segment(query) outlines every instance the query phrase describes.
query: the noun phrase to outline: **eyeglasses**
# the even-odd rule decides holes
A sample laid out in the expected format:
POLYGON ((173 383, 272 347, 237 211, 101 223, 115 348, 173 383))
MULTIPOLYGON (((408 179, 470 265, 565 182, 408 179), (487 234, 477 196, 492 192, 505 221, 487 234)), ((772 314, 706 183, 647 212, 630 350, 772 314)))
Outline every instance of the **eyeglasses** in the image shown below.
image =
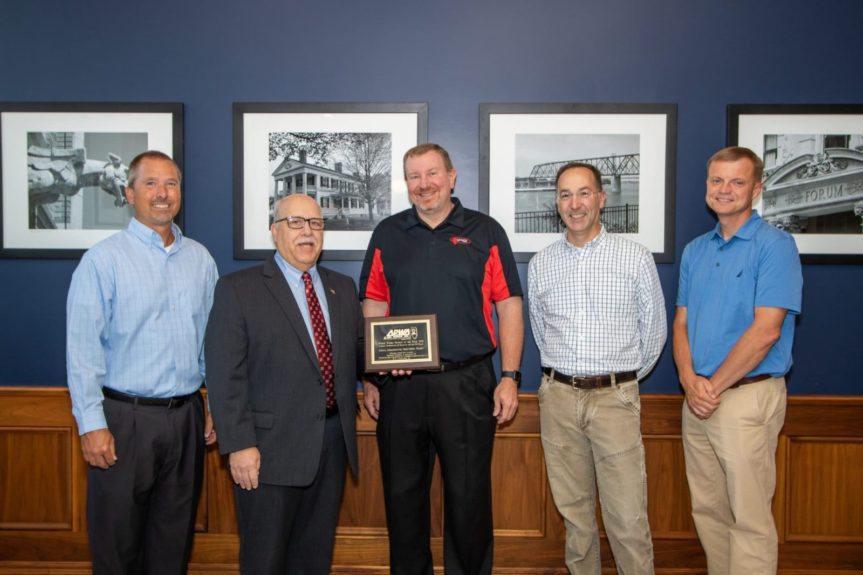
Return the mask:
POLYGON ((295 230, 303 229, 307 221, 311 230, 319 231, 324 229, 325 223, 324 219, 320 218, 306 218, 298 216, 288 216, 276 220, 272 223, 274 225, 280 222, 285 221, 288 227, 295 230))
POLYGON ((575 192, 565 191, 560 192, 557 196, 558 200, 563 201, 567 201, 576 198, 583 201, 587 200, 595 193, 599 194, 602 191, 597 191, 586 189, 582 189, 575 192))

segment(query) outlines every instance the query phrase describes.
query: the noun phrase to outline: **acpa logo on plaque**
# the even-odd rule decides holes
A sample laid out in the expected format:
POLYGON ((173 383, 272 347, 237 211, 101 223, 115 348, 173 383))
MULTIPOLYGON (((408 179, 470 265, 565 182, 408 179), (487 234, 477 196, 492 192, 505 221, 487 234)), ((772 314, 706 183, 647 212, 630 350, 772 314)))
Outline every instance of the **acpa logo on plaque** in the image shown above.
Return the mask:
POLYGON ((411 327, 409 328, 392 328, 388 331, 384 337, 385 340, 402 339, 400 340, 413 339, 417 339, 418 335, 416 327, 411 327))

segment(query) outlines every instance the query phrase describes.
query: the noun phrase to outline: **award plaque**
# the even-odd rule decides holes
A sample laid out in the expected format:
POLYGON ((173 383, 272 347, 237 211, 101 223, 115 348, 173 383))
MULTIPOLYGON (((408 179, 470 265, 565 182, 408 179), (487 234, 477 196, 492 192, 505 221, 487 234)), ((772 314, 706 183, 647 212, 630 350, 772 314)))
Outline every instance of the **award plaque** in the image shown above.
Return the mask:
POLYGON ((386 317, 365 318, 365 371, 370 372, 388 372, 394 369, 414 370, 431 369, 438 369, 440 365, 436 316, 432 315, 392 316, 386 317))

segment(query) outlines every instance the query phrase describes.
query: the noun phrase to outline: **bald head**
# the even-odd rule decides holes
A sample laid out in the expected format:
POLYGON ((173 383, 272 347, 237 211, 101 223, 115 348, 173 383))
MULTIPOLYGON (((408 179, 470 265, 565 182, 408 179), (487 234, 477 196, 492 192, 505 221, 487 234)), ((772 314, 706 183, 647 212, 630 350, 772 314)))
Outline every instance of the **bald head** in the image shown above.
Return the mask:
POLYGON ((280 199, 275 206, 275 218, 271 228, 271 234, 279 254, 292 266, 301 271, 306 271, 315 265, 323 246, 323 229, 312 229, 309 220, 321 220, 321 211, 319 205, 312 197, 301 194, 293 194, 280 199))
POLYGON ((312 197, 302 194, 292 194, 279 199, 275 205, 275 220, 277 220, 292 215, 299 215, 291 212, 291 210, 312 210, 316 213, 313 217, 321 218, 321 212, 320 207, 312 197))

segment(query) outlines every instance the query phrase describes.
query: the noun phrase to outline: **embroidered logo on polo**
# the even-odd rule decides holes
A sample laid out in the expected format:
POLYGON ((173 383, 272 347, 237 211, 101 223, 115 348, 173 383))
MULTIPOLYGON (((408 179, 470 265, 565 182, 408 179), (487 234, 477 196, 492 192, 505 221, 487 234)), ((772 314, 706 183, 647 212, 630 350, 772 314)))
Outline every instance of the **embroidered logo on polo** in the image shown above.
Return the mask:
POLYGON ((450 236, 449 240, 454 246, 465 245, 469 245, 472 243, 470 238, 464 237, 454 236, 450 236))

